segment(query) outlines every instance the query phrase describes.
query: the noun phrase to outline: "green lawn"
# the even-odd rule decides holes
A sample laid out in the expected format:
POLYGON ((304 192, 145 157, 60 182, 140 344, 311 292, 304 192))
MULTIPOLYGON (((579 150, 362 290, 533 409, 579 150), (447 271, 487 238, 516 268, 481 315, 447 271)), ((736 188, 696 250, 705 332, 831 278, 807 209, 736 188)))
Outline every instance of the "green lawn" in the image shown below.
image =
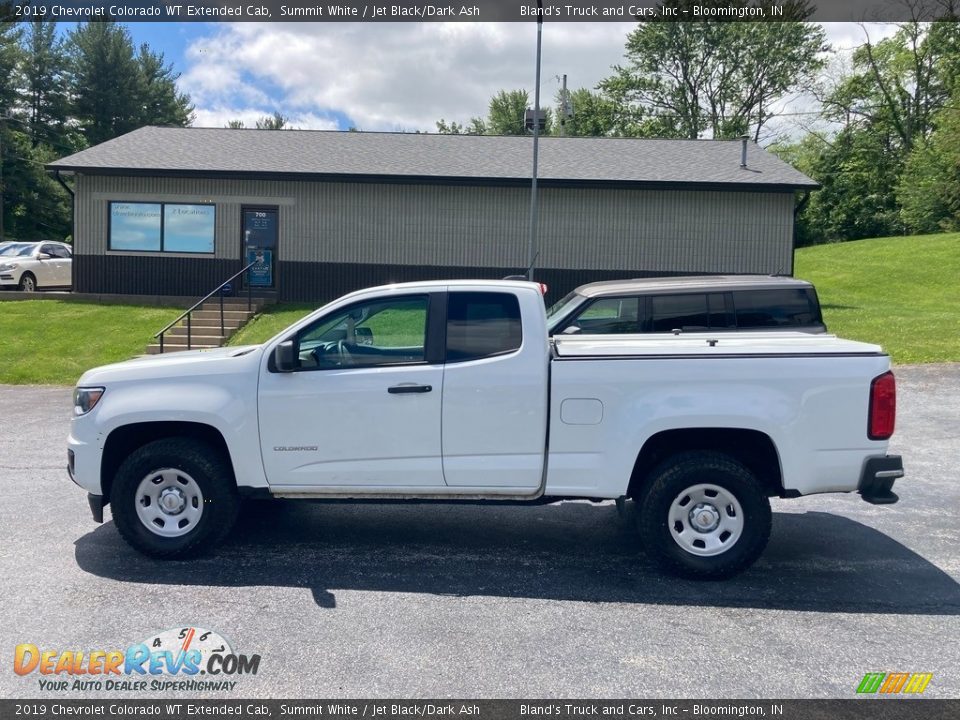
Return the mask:
MULTIPOLYGON (((897 363, 960 362, 960 233, 939 235, 875 239, 805 248, 796 252, 796 275, 816 283, 829 330, 844 337, 882 344, 897 363)), ((70 302, 51 299, 0 302, 0 384, 71 384, 88 368, 130 358, 143 353, 153 334, 180 313, 180 309, 70 302)), ((317 304, 284 304, 270 306, 232 339, 231 345, 263 342, 316 308, 317 304)), ((386 313, 369 321, 375 335, 384 339, 412 331, 412 317, 393 317, 386 313)))
POLYGON ((322 305, 322 303, 302 304, 294 304, 267 305, 262 313, 258 315, 231 338, 228 344, 234 346, 262 343, 322 305))
POLYGON ((844 337, 881 344, 898 364, 960 361, 960 233, 937 235, 872 239, 804 248, 797 251, 795 275, 815 283, 824 312, 824 318, 831 332, 844 337))
POLYGON ((127 359, 144 353, 154 334, 181 312, 175 308, 163 308, 71 302, 49 299, 0 302, 0 384, 72 384, 88 368, 127 359))

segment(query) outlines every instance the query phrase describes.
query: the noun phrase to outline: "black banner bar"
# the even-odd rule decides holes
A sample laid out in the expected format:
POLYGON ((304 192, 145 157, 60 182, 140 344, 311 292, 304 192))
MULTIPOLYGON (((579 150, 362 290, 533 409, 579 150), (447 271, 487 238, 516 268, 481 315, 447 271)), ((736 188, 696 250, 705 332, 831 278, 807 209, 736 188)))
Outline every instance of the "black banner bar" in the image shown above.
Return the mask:
POLYGON ((482 0, 460 0, 448 3, 417 0, 254 0, 19 0, 0 0, 0 16, 6 20, 22 21, 39 20, 93 21, 112 19, 124 22, 207 22, 215 21, 302 22, 511 22, 534 21, 539 17, 545 22, 621 22, 635 20, 659 20, 696 21, 713 20, 744 21, 780 21, 796 19, 796 8, 805 4, 811 9, 806 19, 817 22, 930 20, 946 18, 954 7, 949 0, 811 0, 694 0, 597 0, 593 2, 578 0, 482 0))
POLYGON ((216 700, 153 699, 149 700, 63 700, 50 698, 27 700, 0 700, 0 718, 7 720, 18 718, 45 720, 68 718, 109 718, 120 720, 151 718, 155 720, 195 720, 201 718, 257 719, 326 718, 339 720, 349 718, 455 718, 477 720, 515 720, 523 718, 577 719, 598 718, 645 720, 652 718, 696 718, 700 720, 735 718, 772 718, 780 720, 954 720, 960 716, 960 701, 897 697, 873 697, 847 700, 626 700, 398 700, 242 700, 238 699, 216 700))

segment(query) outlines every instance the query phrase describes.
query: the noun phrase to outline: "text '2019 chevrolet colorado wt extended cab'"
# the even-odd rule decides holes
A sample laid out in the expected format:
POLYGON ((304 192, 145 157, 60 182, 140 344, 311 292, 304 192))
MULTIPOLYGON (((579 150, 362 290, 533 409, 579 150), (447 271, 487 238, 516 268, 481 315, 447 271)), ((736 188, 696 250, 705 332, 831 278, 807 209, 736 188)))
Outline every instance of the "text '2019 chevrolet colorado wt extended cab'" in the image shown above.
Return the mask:
POLYGON ((498 502, 633 499, 642 544, 664 567, 691 577, 724 578, 745 569, 763 552, 772 526, 769 498, 855 491, 872 503, 896 502, 891 485, 903 473, 901 457, 886 454, 895 418, 895 385, 888 358, 878 347, 821 334, 771 333, 548 337, 541 287, 527 282, 453 281, 394 285, 354 292, 319 309, 262 345, 172 354, 129 361, 87 371, 77 385, 68 454, 70 475, 87 493, 96 520, 109 502, 118 531, 135 548, 154 557, 182 556, 215 544, 232 528, 243 497, 498 502))

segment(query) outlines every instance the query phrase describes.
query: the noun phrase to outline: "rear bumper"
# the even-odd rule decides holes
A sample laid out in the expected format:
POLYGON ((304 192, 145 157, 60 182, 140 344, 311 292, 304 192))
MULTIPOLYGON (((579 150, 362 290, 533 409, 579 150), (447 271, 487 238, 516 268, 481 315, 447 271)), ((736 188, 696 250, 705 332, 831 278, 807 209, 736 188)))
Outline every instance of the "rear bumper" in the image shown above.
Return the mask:
POLYGON ((873 504, 893 504, 899 500, 898 496, 891 491, 895 481, 904 476, 902 457, 898 455, 870 456, 865 460, 858 485, 858 492, 866 502, 873 504))

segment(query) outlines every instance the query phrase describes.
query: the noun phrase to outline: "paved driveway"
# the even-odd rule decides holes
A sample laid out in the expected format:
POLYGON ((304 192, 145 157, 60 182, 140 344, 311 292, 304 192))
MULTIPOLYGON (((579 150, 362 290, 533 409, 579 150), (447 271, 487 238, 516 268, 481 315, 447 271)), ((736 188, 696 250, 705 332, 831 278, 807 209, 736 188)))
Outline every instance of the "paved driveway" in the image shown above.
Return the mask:
MULTIPOLYGON (((0 472, 2 479, 0 570, 3 617, 0 628, 0 697, 38 697, 37 676, 15 677, 10 663, 16 643, 30 642, 47 649, 121 649, 165 628, 195 625, 221 632, 238 651, 263 656, 258 675, 240 679, 235 695, 265 697, 400 696, 563 697, 849 697, 866 671, 933 672, 927 696, 960 697, 960 483, 960 365, 899 368, 900 414, 893 450, 904 454, 908 476, 896 486, 903 500, 892 507, 872 507, 855 496, 826 496, 775 502, 773 540, 758 564, 742 577, 724 583, 692 583, 658 575, 610 504, 569 503, 538 507, 503 507, 280 503, 263 515, 249 517, 219 552, 194 562, 157 562, 140 557, 120 540, 112 524, 91 523, 83 492, 70 483, 63 469, 71 391, 61 388, 1 387, 0 472)), ((130 692, 91 692, 90 696, 137 698, 130 692)))

